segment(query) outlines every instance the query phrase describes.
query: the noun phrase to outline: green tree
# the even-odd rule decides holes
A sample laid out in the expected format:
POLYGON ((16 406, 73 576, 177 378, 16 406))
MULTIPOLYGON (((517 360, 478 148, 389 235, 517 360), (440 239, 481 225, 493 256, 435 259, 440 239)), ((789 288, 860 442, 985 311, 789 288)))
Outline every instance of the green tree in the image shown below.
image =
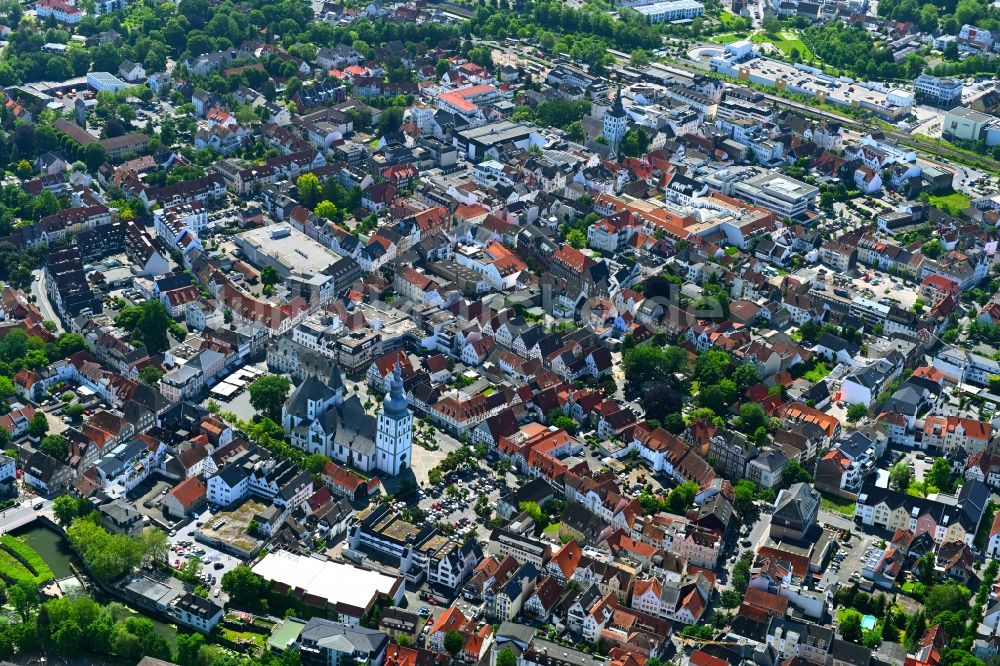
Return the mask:
POLYGON ((99 142, 93 142, 85 147, 82 152, 81 158, 83 162, 87 167, 89 171, 96 171, 106 160, 106 154, 105 149, 99 142))
POLYGON ((205 644, 205 637, 199 633, 196 632, 188 634, 178 634, 176 639, 177 653, 177 661, 180 666, 201 666, 199 655, 201 649, 205 644))
POLYGON ((443 645, 446 651, 454 660, 462 650, 464 645, 464 639, 462 634, 459 631, 453 630, 446 633, 443 640, 443 645))
POLYGON ((554 408, 546 416, 546 421, 547 425, 566 430, 571 435, 575 435, 578 429, 579 425, 574 419, 564 414, 560 408, 554 408))
POLYGON ((735 509, 741 513, 745 513, 751 510, 753 507, 757 492, 757 487, 755 483, 748 479, 741 479, 734 484, 733 489, 733 505, 735 509))
POLYGON ((317 204, 314 211, 317 216, 330 220, 337 220, 340 214, 337 205, 328 200, 323 200, 317 204))
POLYGON ((76 518, 67 530, 67 535, 73 548, 80 553, 85 563, 93 574, 99 579, 106 582, 116 581, 131 572, 141 564, 144 556, 143 545, 140 539, 120 534, 112 534, 99 525, 85 518, 76 518))
POLYGON ((634 68, 641 69, 647 67, 651 61, 651 56, 649 52, 643 49, 635 49, 630 56, 630 66, 634 68))
POLYGON ((268 264, 261 269, 260 276, 260 280, 263 285, 268 286, 276 285, 280 280, 280 276, 274 266, 268 264))
POLYGON ((861 625, 862 619, 862 615, 857 611, 852 609, 848 609, 841 612, 839 618, 839 629, 844 639, 854 642, 858 642, 862 635, 862 629, 861 625))
POLYGON ((174 323, 166 309, 159 300, 148 300, 137 306, 130 306, 123 309, 116 319, 116 323, 127 331, 137 336, 150 354, 157 354, 169 348, 169 339, 167 334, 174 323))
POLYGON ((889 481, 892 487, 901 492, 905 492, 909 486, 912 476, 908 463, 904 459, 891 467, 889 474, 889 481))
POLYGON ((641 128, 633 128, 625 133, 621 141, 620 148, 621 155, 632 157, 637 157, 645 153, 649 145, 650 140, 647 134, 641 128))
POLYGON ((585 133, 581 121, 573 121, 566 126, 565 130, 568 134, 571 141, 582 144, 585 139, 585 133))
POLYGON ((53 512, 57 522, 64 528, 70 525, 73 519, 77 517, 78 513, 78 508, 77 501, 66 495, 61 495, 53 501, 53 512))
POLYGON ((931 240, 923 244, 920 251, 927 257, 933 259, 939 258, 944 251, 944 247, 938 239, 931 239, 931 240))
POLYGON ((656 380, 662 380, 669 372, 668 356, 664 350, 651 345, 644 344, 624 351, 622 357, 622 364, 626 380, 631 385, 637 388, 641 388, 643 384, 656 380))
POLYGON ((675 514, 684 515, 687 510, 693 503, 699 489, 698 483, 688 481, 677 485, 668 495, 666 502, 667 510, 675 514))
POLYGON ((249 385, 250 403, 259 414, 276 421, 280 420, 282 408, 290 390, 291 385, 288 379, 279 375, 265 375, 256 379, 249 385))
POLYGON ((139 373, 140 380, 145 384, 152 387, 157 387, 164 373, 159 367, 153 364, 148 364, 141 369, 139 373))
POLYGON ((24 623, 27 623, 33 612, 38 606, 40 602, 40 598, 37 587, 34 583, 26 580, 21 580, 16 582, 7 589, 7 597, 9 602, 13 607, 24 623))
POLYGON ((847 411, 847 420, 851 423, 855 423, 865 417, 868 412, 868 408, 862 403, 855 403, 850 405, 847 411))
POLYGON ((740 406, 739 426, 741 431, 747 434, 752 434, 759 428, 763 427, 766 428, 769 423, 769 418, 761 405, 754 402, 746 402, 740 406))
POLYGON ((30 420, 28 426, 28 435, 35 438, 43 437, 49 430, 48 422, 44 412, 40 410, 37 410, 30 420))
POLYGON ((760 381, 759 377, 755 368, 752 364, 746 363, 739 365, 733 372, 731 378, 737 386, 738 390, 745 391, 760 381))
POLYGON ((579 229, 573 229, 568 232, 566 239, 567 243, 573 247, 578 249, 586 247, 587 243, 587 238, 585 233, 579 229))
POLYGON ((949 461, 945 458, 936 458, 933 462, 930 468, 926 473, 925 480, 940 490, 948 492, 952 489, 952 483, 951 479, 952 473, 951 467, 949 461))
POLYGON ((40 451, 60 461, 65 461, 69 450, 69 443, 66 438, 58 435, 48 435, 43 438, 38 447, 40 451))
POLYGON ((519 509, 523 512, 527 513, 529 517, 531 517, 539 529, 545 529, 548 525, 548 514, 542 509, 538 503, 530 501, 524 501, 519 504, 519 509))
POLYGON ((722 416, 726 413, 728 406, 733 403, 737 396, 737 391, 734 383, 730 380, 722 380, 717 384, 700 387, 697 397, 697 404, 702 407, 712 410, 717 415, 722 416))
POLYGON ((786 466, 782 474, 782 485, 787 487, 797 483, 812 483, 812 474, 796 460, 791 460, 786 466))
POLYGON ((496 666, 517 666, 518 660, 516 653, 510 647, 505 647, 497 653, 496 660, 496 666))
POLYGON ((927 596, 925 604, 926 613, 930 617, 935 617, 945 611, 968 612, 971 594, 968 588, 956 582, 950 581, 945 583, 941 583, 933 586, 927 596))
POLYGON ((238 607, 251 608, 259 606, 261 600, 267 589, 267 583, 262 577, 253 572, 251 568, 245 565, 239 565, 222 576, 221 587, 230 597, 232 603, 238 607))
POLYGON ((740 606, 743 600, 742 595, 731 589, 726 589, 720 595, 720 603, 723 608, 735 608, 740 606))
POLYGON ((733 569, 732 586, 735 591, 742 596, 745 592, 749 583, 750 569, 755 557, 753 551, 749 550, 742 553, 733 569))
POLYGON ((699 355, 695 362, 694 373, 694 378, 702 384, 713 384, 717 383, 728 376, 732 363, 731 357, 727 352, 722 350, 713 349, 699 355))

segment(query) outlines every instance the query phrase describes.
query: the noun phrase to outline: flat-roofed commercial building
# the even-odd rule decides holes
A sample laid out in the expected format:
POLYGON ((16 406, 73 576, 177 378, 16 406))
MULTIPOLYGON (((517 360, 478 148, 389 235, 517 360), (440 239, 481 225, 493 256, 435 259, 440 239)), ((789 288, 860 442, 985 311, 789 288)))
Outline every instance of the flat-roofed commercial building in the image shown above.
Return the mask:
POLYGON ((797 218, 803 216, 818 197, 818 188, 779 173, 766 173, 735 184, 734 192, 742 198, 754 204, 768 209, 784 218, 797 218))
POLYGON ((268 581, 279 591, 301 593, 310 605, 318 605, 336 611, 340 620, 348 624, 357 625, 363 615, 373 608, 380 597, 386 597, 397 605, 401 602, 405 587, 402 579, 377 572, 361 569, 345 564, 310 556, 304 556, 277 549, 268 554, 253 567, 253 571, 268 581))
POLYGON ((632 7, 643 16, 651 23, 658 23, 689 20, 704 15, 704 5, 696 0, 670 0, 665 2, 659 2, 632 7))
POLYGON ((234 237, 234 241, 240 249, 254 265, 262 267, 268 265, 273 266, 281 276, 288 277, 292 272, 306 270, 321 274, 339 261, 341 257, 288 224, 278 224, 250 230, 234 237))

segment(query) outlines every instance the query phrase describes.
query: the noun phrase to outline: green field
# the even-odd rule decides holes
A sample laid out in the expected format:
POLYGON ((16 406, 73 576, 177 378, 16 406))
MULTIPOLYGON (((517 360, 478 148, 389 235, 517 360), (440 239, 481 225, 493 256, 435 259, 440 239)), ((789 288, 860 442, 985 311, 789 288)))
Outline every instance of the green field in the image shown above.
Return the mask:
POLYGON ((801 39, 800 40, 795 32, 784 30, 778 35, 774 36, 761 32, 757 32, 751 37, 751 41, 755 43, 770 43, 777 47, 785 56, 790 56, 793 48, 797 50, 802 61, 807 61, 815 59, 814 55, 801 39))
POLYGON ((954 192, 947 195, 931 195, 928 200, 929 204, 947 212, 951 215, 957 215, 963 210, 971 205, 971 197, 961 192, 954 192))
POLYGON ((856 509, 856 503, 841 497, 821 493, 821 501, 820 505, 822 509, 841 514, 849 517, 853 517, 856 509))

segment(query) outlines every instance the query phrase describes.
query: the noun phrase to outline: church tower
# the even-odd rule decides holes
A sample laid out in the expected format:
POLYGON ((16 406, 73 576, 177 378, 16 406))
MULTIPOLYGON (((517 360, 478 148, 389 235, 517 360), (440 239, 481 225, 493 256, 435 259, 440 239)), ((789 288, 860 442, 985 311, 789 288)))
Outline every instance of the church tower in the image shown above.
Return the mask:
POLYGON ((412 443, 412 416, 405 397, 400 365, 397 362, 392 375, 389 392, 384 399, 377 417, 376 444, 377 453, 376 468, 389 475, 397 475, 404 469, 410 466, 410 459, 412 443))
POLYGON ((619 86, 616 92, 614 103, 611 109, 606 112, 603 118, 603 135, 611 149, 614 156, 617 157, 620 144, 626 132, 627 126, 627 115, 622 104, 621 97, 621 88, 619 86))

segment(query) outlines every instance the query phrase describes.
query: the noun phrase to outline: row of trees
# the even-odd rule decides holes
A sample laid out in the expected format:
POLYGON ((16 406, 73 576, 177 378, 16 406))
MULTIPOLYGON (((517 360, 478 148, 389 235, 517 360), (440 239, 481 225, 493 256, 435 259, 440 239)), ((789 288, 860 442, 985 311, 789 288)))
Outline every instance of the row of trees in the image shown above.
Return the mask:
MULTIPOLYGON (((61 334, 56 340, 48 343, 37 336, 29 336, 20 329, 14 329, 0 341, 0 375, 8 379, 22 369, 40 370, 57 361, 64 359, 77 352, 89 348, 81 334, 73 333, 61 334)), ((4 382, 0 381, 0 392, 3 392, 4 382)))
POLYGON ((163 564, 167 563, 168 545, 166 535, 161 529, 147 528, 137 537, 108 532, 100 523, 94 513, 73 519, 66 533, 72 546, 81 556, 89 571, 98 579, 105 582, 116 581, 143 564, 163 564))

